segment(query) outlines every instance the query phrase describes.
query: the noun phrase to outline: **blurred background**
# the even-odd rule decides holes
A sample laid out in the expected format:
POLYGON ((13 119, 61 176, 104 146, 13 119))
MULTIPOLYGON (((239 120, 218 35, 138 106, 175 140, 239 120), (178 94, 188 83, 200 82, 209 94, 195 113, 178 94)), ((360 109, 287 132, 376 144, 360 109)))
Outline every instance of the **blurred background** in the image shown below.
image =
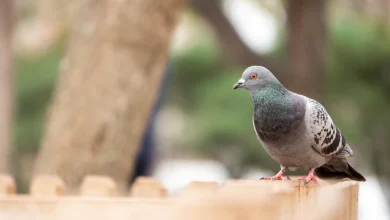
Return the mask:
MULTIPOLYGON (((99 164, 95 172, 125 179, 129 185, 138 175, 152 176, 162 181, 173 195, 190 181, 199 180, 223 182, 232 178, 255 179, 278 172, 279 166, 266 153, 258 142, 252 126, 252 99, 245 91, 233 91, 232 87, 248 65, 261 65, 267 67, 288 89, 319 100, 324 105, 347 139, 355 154, 351 162, 369 180, 361 185, 360 214, 361 219, 375 216, 379 219, 389 219, 390 181, 390 0, 331 0, 321 1, 299 0, 189 0, 182 9, 173 11, 178 15, 177 24, 170 36, 168 50, 163 67, 155 71, 161 74, 161 80, 150 81, 151 87, 158 88, 152 105, 145 105, 150 111, 147 120, 125 121, 133 126, 145 127, 133 155, 125 155, 112 161, 122 160, 132 164, 130 172, 112 171, 101 167, 111 165, 99 164)), ((45 157, 59 157, 58 152, 47 150, 42 157, 37 157, 45 135, 50 136, 55 126, 47 126, 50 109, 58 109, 55 93, 57 84, 71 78, 60 75, 68 73, 61 70, 64 56, 72 56, 76 47, 84 45, 73 40, 79 32, 72 27, 85 21, 81 15, 88 1, 32 0, 3 0, 0 4, 0 119, 1 124, 0 163, 1 170, 12 173, 17 179, 19 192, 26 193, 37 162, 50 168, 53 164, 36 161, 45 157)), ((77 156, 62 156, 61 161, 75 162, 81 158, 77 156)), ((138 19, 148 20, 150 15, 136 12, 138 19)), ((81 165, 70 171, 57 171, 72 173, 85 168, 81 165)), ((74 148, 82 153, 84 144, 74 148)), ((88 118, 78 118, 84 123, 89 123, 88 118)), ((133 105, 128 111, 138 111, 137 107, 133 105)), ((84 97, 81 89, 79 98, 84 97)), ((289 175, 306 174, 297 172, 289 175)), ((65 90, 73 89, 69 85, 65 90)), ((82 132, 75 135, 83 136, 82 132)), ((128 28, 124 26, 117 30, 128 28)))

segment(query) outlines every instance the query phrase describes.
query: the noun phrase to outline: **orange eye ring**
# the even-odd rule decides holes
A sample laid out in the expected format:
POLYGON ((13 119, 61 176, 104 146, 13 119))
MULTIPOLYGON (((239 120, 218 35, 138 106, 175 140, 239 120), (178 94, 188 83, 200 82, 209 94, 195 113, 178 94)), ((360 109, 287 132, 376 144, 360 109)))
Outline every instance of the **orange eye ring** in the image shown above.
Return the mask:
POLYGON ((256 79, 258 76, 258 74, 256 73, 252 73, 250 77, 252 79, 256 79))

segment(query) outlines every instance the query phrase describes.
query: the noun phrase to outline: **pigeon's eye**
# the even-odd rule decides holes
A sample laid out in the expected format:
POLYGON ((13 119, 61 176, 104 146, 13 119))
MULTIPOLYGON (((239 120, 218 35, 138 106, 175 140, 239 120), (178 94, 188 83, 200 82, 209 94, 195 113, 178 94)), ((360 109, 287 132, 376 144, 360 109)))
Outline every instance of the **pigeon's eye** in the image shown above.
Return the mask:
POLYGON ((258 76, 258 74, 256 73, 252 73, 254 74, 251 74, 250 78, 252 79, 256 79, 258 76))

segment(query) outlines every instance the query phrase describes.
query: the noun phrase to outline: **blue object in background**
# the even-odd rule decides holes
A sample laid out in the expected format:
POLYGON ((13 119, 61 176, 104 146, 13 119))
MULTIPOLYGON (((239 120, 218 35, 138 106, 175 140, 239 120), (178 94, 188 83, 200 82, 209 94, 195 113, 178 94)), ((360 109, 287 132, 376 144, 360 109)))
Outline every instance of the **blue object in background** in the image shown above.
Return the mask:
POLYGON ((153 108, 149 117, 148 124, 145 131, 143 139, 142 144, 139 151, 136 162, 135 167, 131 181, 132 183, 138 176, 148 176, 150 173, 150 169, 153 163, 153 160, 155 156, 155 149, 154 128, 157 114, 161 106, 167 89, 169 84, 170 78, 174 72, 172 66, 169 61, 168 64, 163 74, 160 88, 156 102, 153 108))

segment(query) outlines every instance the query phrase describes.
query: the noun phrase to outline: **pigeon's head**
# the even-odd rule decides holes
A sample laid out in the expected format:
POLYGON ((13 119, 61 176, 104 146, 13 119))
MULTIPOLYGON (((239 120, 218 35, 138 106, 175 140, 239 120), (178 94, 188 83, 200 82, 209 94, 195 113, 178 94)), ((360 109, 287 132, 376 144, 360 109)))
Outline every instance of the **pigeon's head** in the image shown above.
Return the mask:
POLYGON ((262 66, 251 66, 244 70, 241 78, 233 87, 233 89, 242 88, 246 89, 250 91, 254 91, 265 87, 270 84, 280 84, 280 83, 272 73, 266 68, 262 66))

